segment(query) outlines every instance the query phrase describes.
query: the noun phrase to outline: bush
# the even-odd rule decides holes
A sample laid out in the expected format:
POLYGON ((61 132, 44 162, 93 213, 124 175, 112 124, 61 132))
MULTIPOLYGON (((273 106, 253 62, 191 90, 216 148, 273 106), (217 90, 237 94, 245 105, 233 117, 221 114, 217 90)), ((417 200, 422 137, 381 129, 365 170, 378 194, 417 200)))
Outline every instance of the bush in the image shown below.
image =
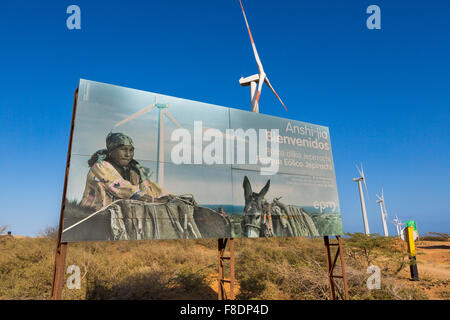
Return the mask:
POLYGON ((396 274, 402 270, 407 264, 407 257, 405 243, 403 242, 399 242, 395 237, 386 237, 375 234, 367 235, 360 233, 345 233, 349 237, 345 239, 345 245, 344 249, 347 260, 350 264, 354 264, 358 268, 364 269, 373 264, 376 259, 381 258, 385 260, 385 266, 384 271, 392 274, 396 274))
POLYGON ((423 241, 448 241, 450 237, 450 234, 446 233, 439 233, 433 232, 429 232, 423 236, 420 237, 420 240, 423 241))
POLYGON ((58 233, 58 227, 53 227, 47 226, 45 229, 40 232, 39 233, 40 236, 43 237, 51 239, 57 239, 58 233))
POLYGON ((179 271, 175 274, 177 275, 168 282, 180 286, 186 292, 191 292, 207 287, 211 284, 212 280, 208 277, 209 273, 205 267, 201 267, 193 265, 187 265, 181 267, 179 271))
MULTIPOLYGON (((217 271, 217 240, 201 240, 90 242, 69 244, 65 267, 73 264, 81 267, 81 290, 63 289, 63 299, 217 299, 217 293, 211 287, 211 280, 217 271)), ((267 239, 235 239, 236 271, 238 299, 329 299, 329 291, 325 250, 322 238, 271 238, 267 239)), ((358 235, 344 240, 347 282, 351 299, 426 299, 418 290, 402 284, 391 274, 399 265, 399 257, 407 255, 403 243, 390 238, 381 239, 377 236, 366 237, 358 235), (367 290, 366 281, 369 276, 366 271, 368 261, 383 266, 381 290, 367 290)), ((46 237, 18 239, 5 237, 0 239, 0 299, 47 299, 50 295, 53 273, 55 241, 46 237)), ((343 294, 342 281, 337 279, 336 284, 339 297, 343 294)), ((341 275, 339 261, 334 274, 341 275)), ((65 273, 65 281, 69 275, 65 273)))

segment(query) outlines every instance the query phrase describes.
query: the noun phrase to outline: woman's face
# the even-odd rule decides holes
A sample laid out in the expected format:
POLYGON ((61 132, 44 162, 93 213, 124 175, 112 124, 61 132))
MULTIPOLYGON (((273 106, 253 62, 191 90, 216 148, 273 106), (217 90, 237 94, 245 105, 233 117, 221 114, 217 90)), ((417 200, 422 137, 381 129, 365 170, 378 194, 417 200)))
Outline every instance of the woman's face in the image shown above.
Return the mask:
POLYGON ((126 145, 128 146, 122 146, 117 148, 113 150, 110 154, 111 159, 117 164, 121 166, 126 166, 130 163, 134 156, 134 147, 132 146, 126 145))

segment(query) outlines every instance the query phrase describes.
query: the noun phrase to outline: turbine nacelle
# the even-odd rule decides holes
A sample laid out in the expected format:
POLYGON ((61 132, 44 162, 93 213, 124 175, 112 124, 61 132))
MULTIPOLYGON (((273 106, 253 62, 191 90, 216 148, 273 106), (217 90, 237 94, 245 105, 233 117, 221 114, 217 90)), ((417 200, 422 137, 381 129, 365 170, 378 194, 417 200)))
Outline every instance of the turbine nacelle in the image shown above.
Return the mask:
POLYGON ((260 75, 258 74, 257 74, 244 78, 245 77, 241 77, 239 80, 240 85, 245 87, 246 86, 250 85, 253 82, 258 82, 260 77, 260 75))
POLYGON ((379 196, 377 193, 376 197, 379 199, 376 201, 377 203, 384 202, 384 198, 379 196))
POLYGON ((360 176, 359 178, 353 178, 353 181, 358 182, 356 181, 361 181, 365 184, 364 185, 368 199, 369 197, 368 191, 367 189, 366 180, 365 178, 362 163, 361 165, 361 169, 356 165, 355 165, 357 169, 360 176))

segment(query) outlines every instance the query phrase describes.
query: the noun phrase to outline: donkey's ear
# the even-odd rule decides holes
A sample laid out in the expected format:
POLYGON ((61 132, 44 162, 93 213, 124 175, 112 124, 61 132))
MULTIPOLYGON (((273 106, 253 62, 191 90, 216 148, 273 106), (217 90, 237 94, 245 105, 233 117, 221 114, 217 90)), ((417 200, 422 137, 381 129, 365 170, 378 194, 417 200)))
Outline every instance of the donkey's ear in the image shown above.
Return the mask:
POLYGON ((252 189, 249 181, 246 175, 244 178, 243 185, 244 191, 244 195, 246 199, 252 194, 252 189))
POLYGON ((270 187, 270 180, 268 180, 266 184, 262 189, 259 194, 259 197, 262 198, 266 195, 270 187))

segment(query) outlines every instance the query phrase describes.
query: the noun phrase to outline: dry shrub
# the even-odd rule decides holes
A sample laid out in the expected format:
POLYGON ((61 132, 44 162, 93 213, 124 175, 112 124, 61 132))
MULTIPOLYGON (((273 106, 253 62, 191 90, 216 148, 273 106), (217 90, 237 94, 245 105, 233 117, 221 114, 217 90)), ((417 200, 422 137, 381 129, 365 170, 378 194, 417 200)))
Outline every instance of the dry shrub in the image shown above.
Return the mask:
POLYGON ((301 300, 314 300, 318 299, 323 300, 329 299, 329 287, 326 269, 318 263, 312 263, 309 265, 295 268, 289 267, 284 267, 282 271, 283 279, 281 289, 289 295, 290 299, 301 300))
MULTIPOLYGON (((82 281, 80 290, 70 290, 65 286, 63 292, 63 299, 216 299, 218 294, 209 287, 208 275, 217 272, 217 239, 201 239, 203 240, 155 241, 132 241, 69 243, 65 267, 76 265, 80 267, 82 281)), ((236 269, 236 276, 240 290, 238 299, 329 299, 329 292, 325 248, 322 238, 311 239, 299 238, 272 238, 268 239, 235 239, 236 269)), ((46 237, 24 239, 0 238, 0 299, 47 299, 50 295, 53 272, 55 248, 55 241, 46 237)), ((361 247, 344 238, 347 282, 351 299, 426 299, 415 289, 409 289, 406 285, 399 285, 395 280, 395 270, 399 264, 395 242, 375 246, 369 254, 370 261, 380 265, 382 269, 381 290, 368 290, 366 282, 370 275, 366 274, 367 256, 359 256, 361 247)), ((342 281, 336 279, 338 295, 342 297, 342 281)), ((340 274, 340 262, 334 273, 340 274)), ((71 275, 65 274, 65 281, 71 275)))
POLYGON ((140 272, 115 281, 110 278, 99 278, 95 276, 88 278, 87 282, 86 299, 91 300, 121 299, 125 300, 134 299, 151 299, 153 300, 170 298, 170 292, 168 284, 169 280, 167 273, 161 270, 154 270, 149 268, 144 272, 140 272))
POLYGON ((53 239, 57 239, 58 233, 58 226, 54 227, 56 226, 50 227, 51 226, 46 226, 43 230, 39 232, 39 236, 41 237, 53 239))
POLYGON ((395 279, 389 276, 381 275, 381 288, 369 290, 367 287, 367 280, 370 275, 358 269, 354 269, 347 266, 346 271, 347 281, 350 298, 353 300, 423 300, 428 298, 419 290, 415 288, 410 288, 405 285, 402 285, 395 281, 395 279))
POLYGON ((391 276, 398 274, 404 267, 408 265, 405 243, 393 237, 384 237, 377 234, 366 235, 361 233, 347 233, 348 238, 345 238, 344 242, 345 262, 356 269, 366 270, 371 265, 375 263, 375 261, 383 266, 382 272, 391 276))
POLYGON ((203 267, 190 264, 181 267, 176 273, 174 277, 169 280, 169 283, 179 286, 186 292, 190 292, 197 291, 203 288, 207 288, 211 284, 212 280, 209 276, 211 272, 211 266, 203 267))
MULTIPOLYGON (((202 267, 212 265, 215 260, 214 252, 206 251, 192 242, 178 241, 123 241, 110 243, 81 243, 70 245, 68 255, 73 263, 80 266, 82 275, 87 275, 83 287, 87 288, 84 294, 87 299, 171 299, 183 292, 189 291, 189 284, 194 291, 204 286, 206 279, 206 274, 211 271, 196 269, 197 264, 202 267)), ((70 297, 72 290, 64 289, 64 296, 70 297)))
MULTIPOLYGON (((321 300, 330 299, 325 250, 322 239, 280 238, 273 239, 247 239, 238 245, 241 250, 238 257, 237 276, 240 286, 239 299, 274 299, 321 300)), ((344 249, 345 249, 346 275, 350 299, 381 300, 386 299, 403 300, 427 298, 419 290, 398 284, 390 275, 395 275, 404 255, 401 250, 397 248, 394 240, 375 237, 371 239, 367 239, 352 241, 345 240, 344 249), (368 263, 378 262, 377 258, 383 260, 383 265, 381 289, 368 290, 367 280, 370 275, 366 273, 368 263)), ((338 298, 344 298, 343 280, 335 279, 336 290, 338 298)), ((339 259, 334 270, 334 275, 342 275, 339 259)), ((337 250, 332 247, 332 260, 337 250)))
POLYGON ((433 232, 429 232, 423 236, 420 237, 420 241, 448 241, 450 237, 450 234, 448 233, 441 233, 433 232))
POLYGON ((405 244, 394 237, 385 237, 375 234, 367 236, 358 232, 357 234, 346 234, 350 237, 344 239, 344 248, 346 267, 346 272, 348 288, 351 299, 358 300, 404 300, 427 299, 427 297, 417 289, 408 287, 395 281, 395 277, 408 263, 406 252, 405 244), (381 288, 369 290, 367 286, 367 279, 371 276, 366 271, 369 265, 376 265, 380 267, 381 275, 381 288))
POLYGON ((240 252, 238 257, 239 263, 236 267, 237 277, 240 287, 239 299, 316 299, 325 298, 325 294, 322 289, 323 285, 321 275, 327 284, 326 270, 323 244, 316 239, 286 238, 273 238, 271 239, 246 239, 239 244, 240 252))
POLYGON ((54 258, 54 250, 50 249, 54 247, 54 241, 46 238, 28 239, 6 239, 0 239, 0 299, 45 299, 50 295, 52 275, 53 270, 52 265, 54 258))

